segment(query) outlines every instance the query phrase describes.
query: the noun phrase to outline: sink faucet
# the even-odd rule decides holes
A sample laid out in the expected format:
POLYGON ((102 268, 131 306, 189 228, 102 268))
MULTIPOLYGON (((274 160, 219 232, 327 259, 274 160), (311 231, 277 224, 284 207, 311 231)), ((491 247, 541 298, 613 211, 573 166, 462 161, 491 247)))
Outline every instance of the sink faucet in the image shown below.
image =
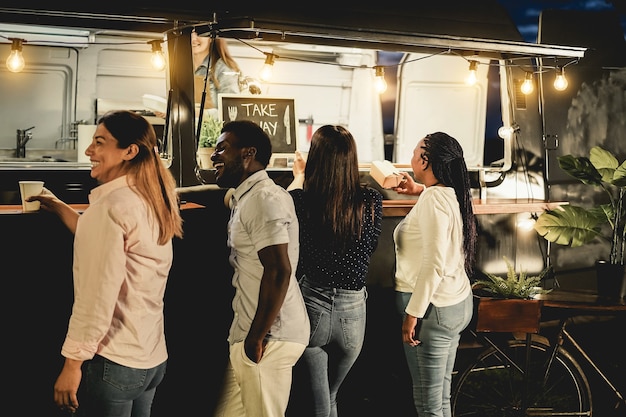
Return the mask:
POLYGON ((35 126, 25 129, 17 129, 16 142, 16 146, 15 157, 20 158, 26 158, 26 143, 32 139, 32 134, 31 130, 35 128, 35 126))

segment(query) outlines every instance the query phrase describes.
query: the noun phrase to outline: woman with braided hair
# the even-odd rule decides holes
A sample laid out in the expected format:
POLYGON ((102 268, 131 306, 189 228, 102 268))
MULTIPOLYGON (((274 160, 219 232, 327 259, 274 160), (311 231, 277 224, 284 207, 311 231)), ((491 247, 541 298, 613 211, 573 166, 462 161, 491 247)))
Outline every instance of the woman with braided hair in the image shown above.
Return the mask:
POLYGON ((473 310, 473 302, 470 279, 475 259, 477 229, 473 211, 469 177, 461 146, 457 140, 443 132, 435 132, 420 140, 414 150, 411 162, 414 178, 405 172, 403 182, 394 190, 401 194, 419 195, 417 203, 394 230, 396 261, 395 286, 398 311, 402 316, 402 339, 406 358, 413 384, 413 399, 418 416, 451 417, 450 398, 452 373, 461 333, 471 321, 473 310))

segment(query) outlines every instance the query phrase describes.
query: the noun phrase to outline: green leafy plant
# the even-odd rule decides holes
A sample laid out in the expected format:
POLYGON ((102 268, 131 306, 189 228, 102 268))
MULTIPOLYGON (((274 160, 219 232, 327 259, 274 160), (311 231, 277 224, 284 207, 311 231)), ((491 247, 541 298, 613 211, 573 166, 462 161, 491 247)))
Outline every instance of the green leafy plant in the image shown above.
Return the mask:
POLYGON ((529 276, 523 271, 517 274, 513 265, 508 258, 504 257, 503 258, 507 266, 507 276, 504 278, 494 274, 483 272, 484 278, 476 280, 473 284, 473 289, 499 298, 532 299, 535 295, 549 293, 552 289, 545 289, 540 286, 542 280, 546 275, 550 268, 545 268, 538 276, 529 276))
POLYGON ((213 117, 207 117, 203 120, 201 130, 200 129, 199 145, 197 145, 201 148, 213 148, 216 146, 218 137, 220 136, 223 125, 223 121, 217 119, 213 117))
POLYGON ((589 157, 575 157, 571 155, 562 156, 558 158, 559 166, 569 175, 588 185, 601 188, 608 197, 608 202, 597 206, 588 208, 571 205, 565 205, 553 210, 547 210, 538 217, 534 227, 536 231, 548 241, 562 245, 573 247, 581 246, 597 238, 606 239, 610 244, 610 250, 608 262, 612 264, 624 264, 624 259, 626 236, 624 209, 624 199, 626 195, 626 162, 619 163, 618 159, 610 152, 596 145, 590 151, 589 157), (607 226, 611 233, 606 234, 607 226))

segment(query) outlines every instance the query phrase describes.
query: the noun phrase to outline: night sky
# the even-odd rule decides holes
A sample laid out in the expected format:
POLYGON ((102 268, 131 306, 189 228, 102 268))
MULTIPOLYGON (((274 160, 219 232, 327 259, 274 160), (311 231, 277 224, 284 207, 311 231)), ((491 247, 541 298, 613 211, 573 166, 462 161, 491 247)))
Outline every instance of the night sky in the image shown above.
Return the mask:
POLYGON ((499 0, 511 16, 519 31, 526 41, 535 43, 537 39, 539 17, 542 10, 551 9, 576 10, 585 10, 602 11, 615 10, 619 15, 626 35, 626 0, 499 0))

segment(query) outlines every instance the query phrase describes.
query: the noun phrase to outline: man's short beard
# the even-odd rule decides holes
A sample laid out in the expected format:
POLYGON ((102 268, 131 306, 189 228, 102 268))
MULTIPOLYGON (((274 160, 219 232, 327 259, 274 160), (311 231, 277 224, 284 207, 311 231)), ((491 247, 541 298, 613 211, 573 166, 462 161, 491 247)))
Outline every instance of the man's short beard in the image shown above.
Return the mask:
POLYGON ((233 162, 229 165, 224 165, 222 170, 222 174, 218 177, 216 182, 219 187, 224 188, 236 188, 242 181, 244 177, 244 168, 242 159, 237 161, 233 162))

